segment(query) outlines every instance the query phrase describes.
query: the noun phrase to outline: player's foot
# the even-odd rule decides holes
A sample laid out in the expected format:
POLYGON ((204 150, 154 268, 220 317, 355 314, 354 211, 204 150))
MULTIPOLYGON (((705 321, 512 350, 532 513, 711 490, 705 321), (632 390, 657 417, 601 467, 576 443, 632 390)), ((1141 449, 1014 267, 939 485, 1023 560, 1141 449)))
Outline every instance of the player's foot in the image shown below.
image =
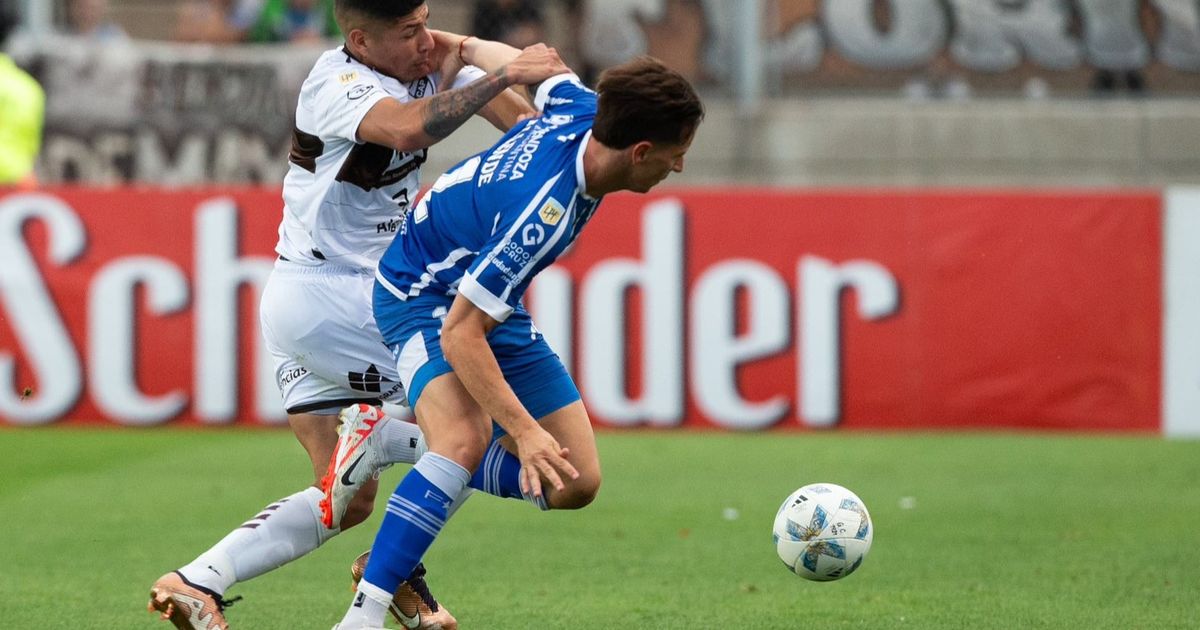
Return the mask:
POLYGON ((320 482, 324 497, 320 503, 322 523, 329 529, 334 529, 339 524, 350 502, 364 483, 390 465, 385 459, 380 438, 375 431, 376 426, 384 417, 380 410, 370 405, 356 404, 342 410, 339 414, 341 424, 338 429, 339 438, 327 472, 320 482))
MULTIPOLYGON (((430 630, 456 630, 458 626, 455 618, 445 608, 440 606, 432 595, 424 578, 426 571, 422 564, 418 564, 411 577, 400 585, 389 608, 392 615, 402 626, 409 629, 430 630)), ((352 564, 351 571, 355 590, 363 575, 370 554, 369 550, 360 555, 352 564)))
POLYGON ((189 583, 177 572, 171 572, 159 578, 151 588, 147 610, 151 612, 159 612, 162 619, 171 621, 175 627, 181 630, 228 630, 228 624, 223 614, 223 609, 241 597, 226 601, 215 593, 189 583))

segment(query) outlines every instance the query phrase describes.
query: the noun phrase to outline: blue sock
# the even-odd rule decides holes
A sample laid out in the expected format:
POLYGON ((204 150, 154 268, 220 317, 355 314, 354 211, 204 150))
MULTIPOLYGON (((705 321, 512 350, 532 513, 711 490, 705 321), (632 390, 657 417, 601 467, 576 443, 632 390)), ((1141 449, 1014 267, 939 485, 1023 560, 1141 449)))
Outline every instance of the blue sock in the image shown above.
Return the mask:
POLYGON ((444 525, 450 504, 463 490, 470 476, 467 470, 451 460, 430 451, 422 457, 403 479, 389 500, 387 510, 371 550, 371 554, 363 581, 392 594, 411 574, 444 525))
POLYGON ((503 498, 513 498, 525 500, 535 505, 542 510, 549 510, 544 494, 536 498, 521 492, 520 485, 520 461, 516 456, 510 453, 497 441, 493 441, 486 452, 480 465, 468 483, 469 487, 503 498))

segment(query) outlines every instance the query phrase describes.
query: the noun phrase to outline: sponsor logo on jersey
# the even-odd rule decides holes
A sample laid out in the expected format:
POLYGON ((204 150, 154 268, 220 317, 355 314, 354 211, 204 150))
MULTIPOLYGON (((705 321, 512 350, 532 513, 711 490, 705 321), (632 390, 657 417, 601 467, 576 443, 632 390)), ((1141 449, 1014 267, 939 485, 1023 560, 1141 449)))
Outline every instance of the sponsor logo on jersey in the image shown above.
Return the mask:
POLYGON ((548 104, 551 106, 557 106, 571 104, 575 102, 571 99, 558 97, 550 97, 548 100, 548 104))
POLYGON ((522 244, 527 247, 540 245, 544 241, 545 235, 545 230, 541 225, 535 224, 527 224, 522 231, 522 244))
POLYGON ((357 71, 352 71, 350 72, 342 73, 337 77, 342 85, 347 85, 357 80, 359 75, 357 71))
POLYGON ((412 98, 423 98, 432 85, 431 81, 427 77, 423 77, 408 84, 406 88, 412 98))
POLYGON ((549 199, 539 212, 539 216, 544 223, 553 226, 557 225, 561 220, 565 213, 563 206, 553 199, 549 199))

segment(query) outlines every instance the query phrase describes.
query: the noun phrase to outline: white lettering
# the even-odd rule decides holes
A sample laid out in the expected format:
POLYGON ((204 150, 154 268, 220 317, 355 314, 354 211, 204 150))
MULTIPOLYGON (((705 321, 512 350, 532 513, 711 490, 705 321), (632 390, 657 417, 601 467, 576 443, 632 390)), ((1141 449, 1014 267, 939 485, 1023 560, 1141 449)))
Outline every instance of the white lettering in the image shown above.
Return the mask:
POLYGON ((189 288, 185 274, 169 261, 147 256, 126 257, 108 265, 98 273, 89 290, 88 364, 88 389, 93 400, 101 410, 119 423, 134 425, 153 425, 169 420, 179 414, 187 404, 187 394, 177 389, 157 397, 147 396, 138 389, 135 363, 137 354, 136 307, 134 300, 138 284, 144 286, 150 312, 159 315, 179 312, 188 306, 189 288))
POLYGON ((840 417, 841 338, 840 321, 840 294, 846 288, 856 290, 859 316, 869 320, 877 320, 896 312, 899 304, 899 288, 896 280, 882 265, 869 261, 849 261, 836 266, 830 261, 812 256, 803 256, 799 266, 799 281, 801 286, 800 343, 799 361, 800 417, 805 424, 816 427, 828 427, 836 424, 840 417))
POLYGON ((568 271, 560 266, 552 265, 538 274, 532 282, 525 296, 537 321, 538 328, 569 371, 573 372, 573 350, 574 338, 572 329, 573 325, 573 281, 568 271))
MULTIPOLYGON (((237 209, 232 199, 219 199, 202 204, 198 209, 195 222, 196 238, 195 280, 197 297, 195 311, 195 413, 205 423, 227 423, 236 419, 238 398, 237 381, 240 350, 238 342, 240 289, 244 285, 253 286, 255 296, 251 302, 255 309, 272 265, 268 258, 238 258, 238 222, 237 209)), ((254 368, 256 413, 269 422, 283 421, 282 405, 269 352, 264 348, 265 342, 254 317, 253 337, 256 341, 254 368)))
POLYGON ((790 291, 784 279, 770 267, 754 260, 732 260, 713 266, 697 279, 690 307, 691 390, 700 409, 715 423, 734 429, 758 429, 770 426, 788 414, 788 399, 782 393, 762 402, 747 402, 740 393, 737 370, 740 365, 786 350, 789 343, 789 321, 790 291), (746 333, 737 335, 737 291, 745 289, 748 300, 746 333))
POLYGON ((891 21, 889 32, 884 33, 877 30, 873 16, 876 0, 840 0, 823 4, 822 18, 831 43, 843 56, 856 63, 876 69, 906 69, 922 66, 935 57, 945 44, 948 30, 948 19, 937 0, 887 0, 891 21))
POLYGON ((658 425, 676 425, 683 417, 683 264, 683 205, 674 199, 655 202, 645 209, 642 232, 643 262, 626 259, 607 260, 595 266, 582 289, 583 363, 581 367, 590 402, 599 414, 617 424, 629 425, 644 421, 658 425), (640 288, 642 300, 642 357, 643 390, 639 397, 628 396, 625 385, 626 292, 633 287, 640 288))
POLYGON ((1021 64, 1026 53, 1034 63, 1050 69, 1063 70, 1077 67, 1082 57, 1080 45, 1068 33, 1070 18, 1067 8, 1055 0, 1033 0, 1016 7, 1000 6, 992 0, 950 0, 954 8, 955 33, 949 49, 953 58, 965 67, 984 72, 1001 72, 1014 69, 1021 64))
POLYGON ((72 209, 54 197, 38 194, 13 195, 0 202, 0 296, 8 322, 23 347, 28 361, 32 364, 37 387, 17 382, 16 359, 8 352, 0 352, 0 412, 16 424, 33 425, 51 422, 68 412, 75 404, 83 389, 80 359, 23 237, 23 227, 28 220, 39 220, 47 225, 48 261, 61 267, 75 260, 86 249, 86 235, 81 222, 72 209), (32 390, 28 396, 24 395, 26 386, 32 390))

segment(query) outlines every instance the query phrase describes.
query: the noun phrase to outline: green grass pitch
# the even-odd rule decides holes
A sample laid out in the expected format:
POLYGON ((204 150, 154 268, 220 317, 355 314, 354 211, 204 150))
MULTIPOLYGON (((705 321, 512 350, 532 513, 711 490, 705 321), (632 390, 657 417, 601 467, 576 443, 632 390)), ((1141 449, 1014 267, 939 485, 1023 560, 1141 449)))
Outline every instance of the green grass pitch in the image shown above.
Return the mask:
MULTIPOLYGON (((763 434, 603 432, 598 437, 606 480, 597 502, 583 511, 542 514, 523 503, 475 495, 449 525, 426 558, 432 587, 466 629, 713 628, 1194 628, 1200 624, 1200 442, 1173 442, 1154 437, 979 434, 763 434), (837 583, 810 583, 790 574, 776 557, 770 539, 772 518, 780 502, 795 488, 817 480, 838 483, 857 491, 871 510, 875 526, 874 548, 857 573, 837 583)), ((0 513, 5 535, 0 545, 0 628, 138 629, 169 628, 143 609, 149 585, 162 573, 185 563, 263 506, 302 487, 310 474, 305 455, 286 430, 0 430, 0 513)), ((246 598, 227 612, 234 629, 329 629, 350 601, 348 564, 371 543, 381 510, 367 524, 338 537, 310 556, 230 591, 246 598)), ((399 466, 385 473, 384 489, 392 489, 408 466, 399 466)))

